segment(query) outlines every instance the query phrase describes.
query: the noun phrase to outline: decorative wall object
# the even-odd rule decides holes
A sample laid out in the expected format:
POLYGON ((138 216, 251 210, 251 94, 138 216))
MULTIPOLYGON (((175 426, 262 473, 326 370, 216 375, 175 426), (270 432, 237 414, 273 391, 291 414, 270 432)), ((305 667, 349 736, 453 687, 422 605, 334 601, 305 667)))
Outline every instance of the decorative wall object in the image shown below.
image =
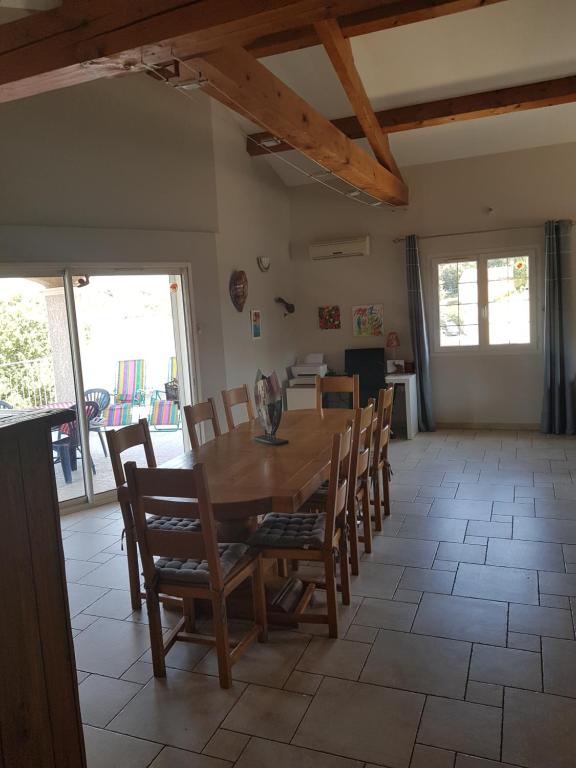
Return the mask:
POLYGON ((401 374, 405 373, 405 360, 387 360, 387 374, 401 374))
POLYGON ((269 257, 265 256, 257 256, 257 264, 261 272, 265 272, 269 271, 271 262, 269 257))
POLYGON ((245 272, 240 270, 232 273, 229 283, 229 290, 231 301, 238 312, 242 312, 248 295, 248 280, 245 272))
POLYGON ((327 305, 318 307, 319 329, 326 330, 341 329, 341 314, 339 305, 327 305))
POLYGON ((275 436, 281 421, 283 406, 282 389, 275 371, 269 376, 264 375, 261 370, 257 370, 254 393, 256 409, 260 423, 265 430, 265 434, 254 438, 256 442, 261 442, 270 445, 285 445, 288 440, 276 438, 275 436))
POLYGON ((395 356, 395 350, 400 347, 400 342, 398 333, 395 331, 390 331, 387 336, 386 343, 386 348, 390 350, 392 355, 395 356))
POLYGON ((383 336, 383 305, 378 304, 363 305, 352 307, 353 323, 353 332, 354 336, 383 336))
POLYGON ((261 310, 251 309, 251 333, 253 339, 259 339, 262 335, 261 314, 261 310))
POLYGON ((276 297, 275 302, 282 305, 285 311, 285 316, 289 314, 293 314, 295 311, 295 305, 289 302, 281 297, 276 297))

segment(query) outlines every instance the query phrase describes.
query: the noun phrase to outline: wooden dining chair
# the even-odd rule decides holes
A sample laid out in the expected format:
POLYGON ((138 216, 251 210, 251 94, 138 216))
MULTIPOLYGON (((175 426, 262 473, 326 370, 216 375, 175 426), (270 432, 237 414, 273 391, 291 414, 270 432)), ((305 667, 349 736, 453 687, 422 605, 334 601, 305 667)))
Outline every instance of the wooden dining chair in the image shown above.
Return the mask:
POLYGON ((386 516, 390 516, 390 495, 389 488, 391 469, 388 457, 388 450, 391 434, 391 424, 394 393, 394 386, 379 390, 376 421, 376 426, 374 431, 372 459, 370 473, 372 484, 375 527, 377 531, 382 531, 382 507, 386 516))
POLYGON ((350 468, 350 479, 348 491, 348 525, 350 544, 351 572, 355 575, 359 574, 358 530, 357 525, 357 508, 361 511, 363 533, 362 540, 365 553, 372 553, 372 526, 370 504, 370 480, 372 435, 374 419, 374 407, 371 403, 364 408, 357 410, 354 422, 352 441, 350 468))
POLYGON ((348 393, 352 394, 352 408, 356 409, 360 407, 359 385, 359 376, 356 374, 352 376, 327 376, 323 377, 315 376, 316 402, 316 410, 322 410, 323 396, 326 393, 348 393))
MULTIPOLYGON (((143 418, 135 424, 126 426, 118 430, 107 430, 106 435, 111 463, 124 525, 131 602, 133 610, 140 610, 143 596, 141 591, 136 529, 128 492, 122 460, 122 454, 126 451, 142 445, 147 467, 154 469, 157 465, 153 445, 147 420, 143 418)), ((158 527, 169 528, 174 527, 195 529, 199 524, 195 521, 186 521, 178 519, 156 517, 150 524, 158 527)))
POLYGON ((236 426, 233 415, 232 408, 237 405, 245 404, 249 422, 255 418, 253 406, 249 394, 247 384, 230 390, 221 391, 227 424, 229 431, 234 430, 236 426))
POLYGON ((197 426, 209 421, 211 424, 214 437, 220 436, 221 432, 214 399, 210 398, 205 402, 201 402, 194 405, 187 405, 183 408, 188 431, 193 450, 197 450, 200 446, 200 444, 196 430, 197 426))
POLYGON ((336 552, 339 552, 340 584, 343 605, 350 605, 350 584, 348 546, 346 531, 346 516, 348 493, 348 481, 352 436, 351 424, 344 432, 333 436, 332 445, 329 483, 324 512, 303 514, 298 513, 290 514, 270 513, 250 538, 249 543, 261 552, 264 558, 283 560, 321 562, 324 567, 324 583, 309 582, 294 612, 283 614, 270 613, 270 620, 276 623, 327 623, 330 637, 338 638, 338 622, 336 568, 336 552), (327 614, 305 613, 317 585, 325 588, 327 599, 327 614))
POLYGON ((139 469, 133 461, 125 465, 131 503, 133 509, 144 576, 154 676, 166 677, 165 655, 177 640, 215 645, 221 688, 229 688, 232 684, 231 667, 254 640, 267 641, 267 621, 262 562, 260 554, 249 551, 248 545, 241 543, 218 544, 215 523, 204 465, 196 464, 193 469, 139 469), (254 624, 234 647, 230 647, 227 619, 226 597, 249 578, 252 582, 254 624), (184 605, 184 615, 164 639, 160 611, 160 594, 180 598, 184 605), (212 608, 213 635, 198 634, 195 630, 193 604, 196 599, 210 600, 212 608), (149 520, 159 518, 191 520, 200 525, 194 531, 168 530, 151 526, 149 520))

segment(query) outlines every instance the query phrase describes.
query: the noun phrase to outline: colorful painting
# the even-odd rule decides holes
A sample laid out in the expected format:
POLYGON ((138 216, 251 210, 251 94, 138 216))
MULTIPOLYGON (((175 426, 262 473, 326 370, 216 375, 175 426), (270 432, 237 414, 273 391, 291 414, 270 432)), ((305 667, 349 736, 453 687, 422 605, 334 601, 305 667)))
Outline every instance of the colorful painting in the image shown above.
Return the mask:
POLYGON ((353 307, 352 311, 353 315, 353 332, 354 336, 383 336, 383 305, 379 304, 370 304, 353 307))
POLYGON ((262 337, 261 310, 251 309, 251 331, 253 339, 258 339, 262 337))
POLYGON ((318 307, 319 329, 326 330, 341 329, 341 320, 340 307, 337 305, 327 305, 318 307))

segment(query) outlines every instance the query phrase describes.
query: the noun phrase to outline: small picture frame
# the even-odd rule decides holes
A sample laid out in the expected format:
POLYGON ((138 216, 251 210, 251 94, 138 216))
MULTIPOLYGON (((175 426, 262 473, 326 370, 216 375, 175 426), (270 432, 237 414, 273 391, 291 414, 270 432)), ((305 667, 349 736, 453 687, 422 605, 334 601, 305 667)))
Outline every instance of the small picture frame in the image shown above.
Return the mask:
POLYGON ((256 309, 251 309, 250 315, 251 319, 251 333, 252 339, 260 339, 262 336, 262 322, 261 311, 256 309))
POLYGON ((405 373, 405 360, 387 360, 387 374, 401 374, 405 373))

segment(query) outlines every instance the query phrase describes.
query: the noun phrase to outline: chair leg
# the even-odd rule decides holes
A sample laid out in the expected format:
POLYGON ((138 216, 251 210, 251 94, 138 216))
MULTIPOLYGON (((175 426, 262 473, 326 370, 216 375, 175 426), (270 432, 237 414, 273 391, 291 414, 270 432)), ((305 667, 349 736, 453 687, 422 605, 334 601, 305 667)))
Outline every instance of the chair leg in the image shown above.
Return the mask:
POLYGON ((388 466, 385 464, 382 470, 383 492, 383 498, 384 516, 390 516, 391 512, 389 479, 388 466))
POLYGON ((149 622, 149 626, 154 676, 160 678, 166 677, 166 670, 162 628, 161 624, 160 605, 158 595, 154 589, 150 588, 146 588, 146 598, 149 622))
POLYGON ((228 629, 226 605, 224 597, 220 594, 212 598, 213 620, 214 633, 216 640, 216 646, 220 686, 225 689, 230 688, 232 684, 231 663, 229 649, 229 636, 228 629))
POLYGON ((257 562, 256 568, 252 576, 253 606, 255 622, 261 629, 258 638, 259 642, 266 642, 268 638, 267 615, 267 611, 265 591, 263 562, 260 555, 257 562))
POLYGON ((324 555, 325 576, 325 581, 327 604, 329 638, 338 638, 338 618, 337 595, 335 572, 335 564, 333 551, 328 552, 324 555))
POLYGON ((103 433, 101 429, 98 429, 98 433, 101 444, 104 454, 105 457, 108 457, 107 449, 106 444, 103 433))
POLYGON ((342 599, 342 603, 345 605, 350 605, 350 573, 349 566, 348 543, 348 539, 346 529, 346 525, 344 524, 341 530, 341 534, 339 543, 340 565, 340 580, 342 599))
POLYGON ((193 633, 196 631, 195 610, 195 603, 193 598, 183 598, 183 615, 185 619, 184 628, 185 632, 193 633))
POLYGON ((121 508, 124 526, 127 557, 127 561, 129 576, 129 582, 132 610, 141 610, 141 589, 139 571, 139 562, 136 535, 135 527, 133 522, 131 509, 129 505, 122 503, 121 508))
POLYGON ((361 503, 362 507, 363 529, 364 549, 365 553, 372 553, 372 534, 371 519, 370 504, 368 492, 367 488, 362 496, 362 501, 361 503))
POLYGON ((382 530, 382 501, 379 472, 376 470, 373 476, 373 485, 374 505, 373 503, 374 510, 375 528, 378 532, 382 530))
POLYGON ((359 575, 359 562, 358 539, 355 502, 353 502, 352 509, 348 509, 348 524, 350 548, 350 556, 351 570, 353 575, 359 575))

